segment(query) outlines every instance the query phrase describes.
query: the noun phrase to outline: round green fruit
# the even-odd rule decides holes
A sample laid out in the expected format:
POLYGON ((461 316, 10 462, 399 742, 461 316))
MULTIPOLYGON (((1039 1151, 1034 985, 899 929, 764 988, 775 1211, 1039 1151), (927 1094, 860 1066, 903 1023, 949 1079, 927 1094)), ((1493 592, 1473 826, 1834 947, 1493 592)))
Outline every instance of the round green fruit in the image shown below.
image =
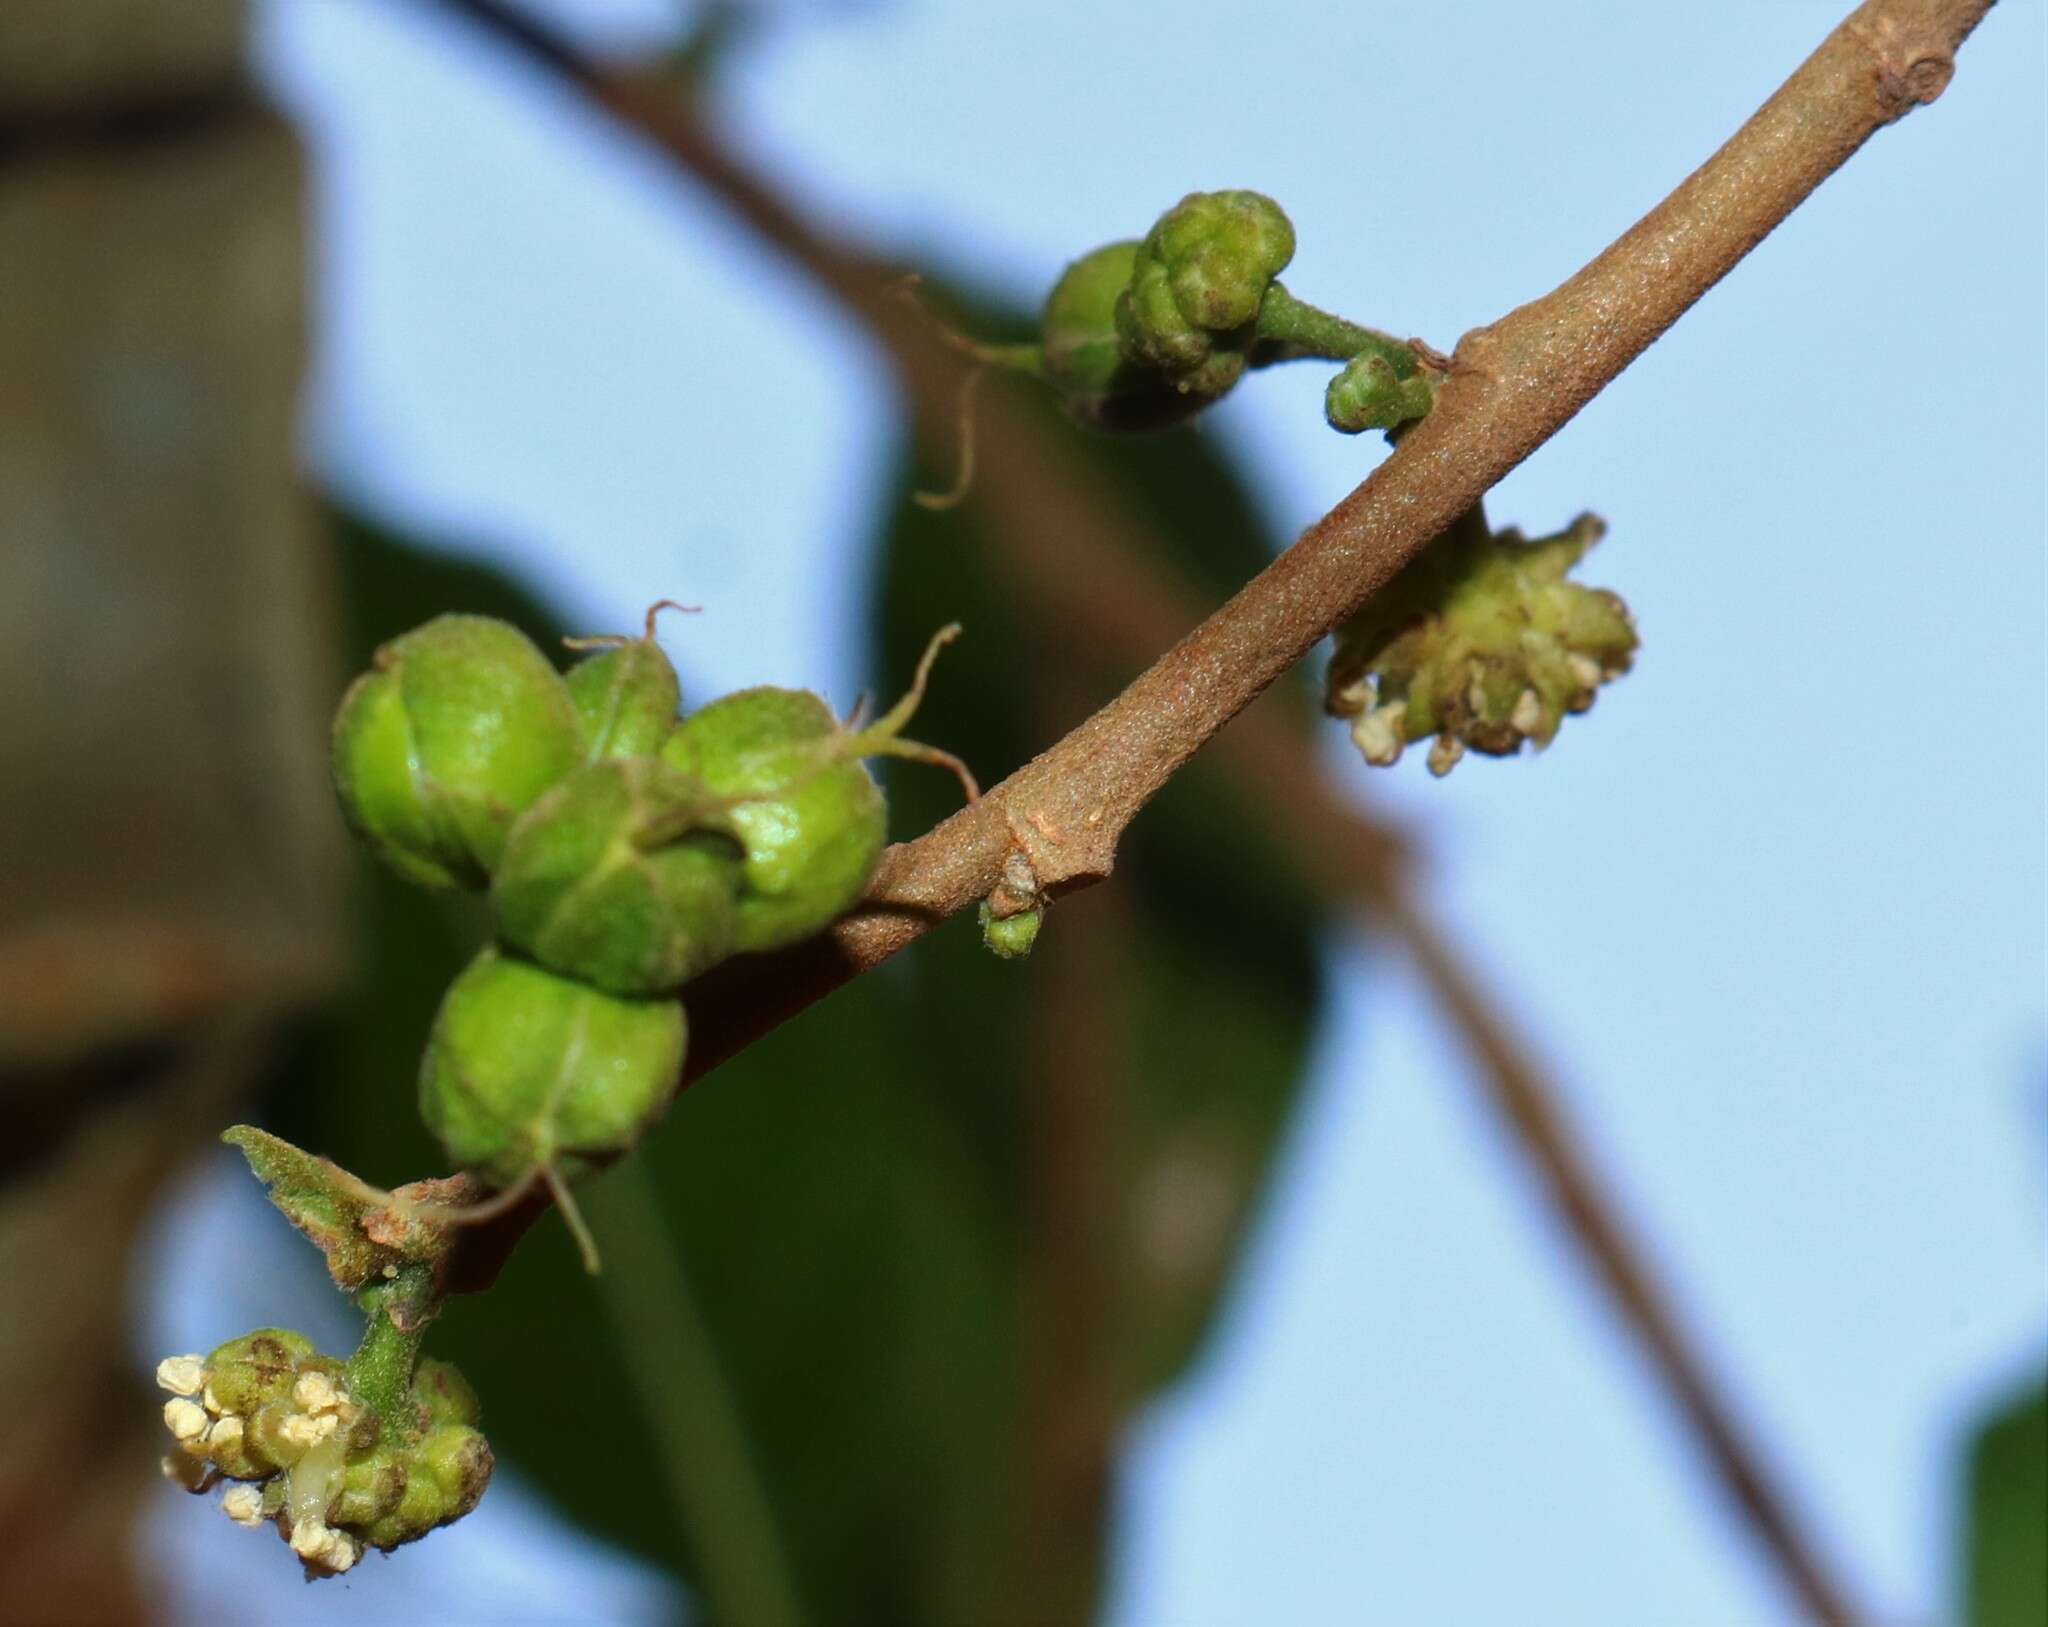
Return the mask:
POLYGON ((761 687, 726 695, 681 721, 662 748, 662 760, 731 802, 727 817, 744 850, 743 880, 738 896, 735 947, 749 953, 779 948, 814 935, 851 908, 864 891, 886 839, 886 810, 879 788, 862 762, 835 749, 847 735, 822 698, 808 691, 761 687))
POLYGON ((735 837, 702 825, 715 811, 717 798, 698 781, 653 757, 604 758, 573 773, 534 804, 511 830, 490 890, 500 938, 551 970, 619 995, 646 995, 671 990, 733 952, 737 939, 743 852, 735 837))
POLYGON ((377 854, 401 875, 427 886, 484 886, 514 819, 583 757, 576 709, 561 677, 529 639, 507 623, 480 616, 447 614, 379 648, 371 671, 358 678, 340 703, 332 743, 333 778, 345 816, 377 854))
POLYGON ((685 1018, 678 1001, 620 998, 490 947, 482 951, 452 983, 437 1014, 422 1063, 420 1090, 422 1117, 454 1163, 503 1188, 545 1169, 566 1176, 631 1148, 664 1108, 679 1079, 685 1053, 685 1018))

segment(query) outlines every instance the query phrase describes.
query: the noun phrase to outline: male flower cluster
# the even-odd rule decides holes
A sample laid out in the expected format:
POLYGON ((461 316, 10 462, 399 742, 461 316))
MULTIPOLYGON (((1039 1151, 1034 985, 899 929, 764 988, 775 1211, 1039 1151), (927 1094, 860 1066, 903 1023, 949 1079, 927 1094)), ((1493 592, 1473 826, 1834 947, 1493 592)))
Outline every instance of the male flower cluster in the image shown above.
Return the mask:
POLYGON ((219 1505, 228 1518, 250 1528, 272 1523, 313 1578, 349 1571, 368 1547, 387 1551, 460 1518, 476 1506, 492 1474, 493 1454, 475 1424, 479 1412, 474 1392, 449 1363, 420 1362, 405 1406, 384 1416, 351 1394, 345 1362, 322 1355, 301 1334, 266 1328, 225 1343, 207 1356, 172 1356, 159 1363, 156 1381, 171 1394, 162 1416, 178 1447, 164 1459, 165 1474, 196 1495, 229 1480, 219 1505))

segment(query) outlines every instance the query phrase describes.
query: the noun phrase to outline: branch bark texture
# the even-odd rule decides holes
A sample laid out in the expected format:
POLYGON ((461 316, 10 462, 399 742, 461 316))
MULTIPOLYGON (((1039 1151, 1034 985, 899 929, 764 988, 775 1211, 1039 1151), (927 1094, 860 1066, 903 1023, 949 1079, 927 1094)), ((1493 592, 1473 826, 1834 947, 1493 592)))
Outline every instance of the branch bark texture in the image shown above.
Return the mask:
MULTIPOLYGON (((863 906, 817 943, 788 954, 771 978, 748 978, 749 1001, 707 1003, 689 1066, 694 1079, 826 993, 900 951, 944 919, 988 895, 1012 851, 1022 851, 1053 894, 1109 875, 1122 830, 1190 756, 1620 373, 1877 130, 1940 94, 1952 75, 1955 49, 1989 9, 1990 0, 1869 0, 1855 10, 1737 133, 1636 226, 1553 292, 1464 337, 1436 406, 1377 471, 1100 711, 971 806, 920 838, 887 851, 863 906)), ((917 322, 861 256, 819 234, 743 168, 688 107, 631 79, 601 76, 590 84, 601 101, 687 165, 885 337, 904 370, 956 366, 929 334, 900 331, 917 322)))
MULTIPOLYGON (((1382 469, 1315 526, 1279 561, 1202 624, 1166 571, 1146 571, 1147 538, 1029 416, 992 399, 978 494, 997 528, 1031 517, 1005 556, 1043 609, 1109 643, 1128 665, 1173 646, 1117 700, 962 815, 888 854, 865 907, 827 938, 776 958, 714 973, 693 1043, 692 1078, 987 892, 1014 851, 1056 892, 1107 876, 1122 829, 1189 756, 1624 368, 1875 131, 1946 88, 1956 47, 1988 10, 1989 0, 1873 0, 1853 13, 1731 141, 1617 243, 1554 292, 1465 337, 1438 407, 1382 469)), ((1727 1491, 1812 1620, 1845 1623, 1856 1614, 1791 1517, 1556 1108, 1557 1094, 1395 880, 1398 842, 1332 793, 1276 715, 1273 725, 1223 733, 1218 747, 1241 777, 1283 793, 1274 815, 1314 880, 1374 908, 1400 935, 1472 1049, 1495 1106, 1531 1157, 1557 1210, 1634 1331, 1727 1491)), ((807 272, 882 344, 928 443, 946 445, 961 363, 898 295, 898 273, 819 230, 740 160, 670 87, 588 64, 493 0, 441 0, 487 23, 659 147, 807 272)))

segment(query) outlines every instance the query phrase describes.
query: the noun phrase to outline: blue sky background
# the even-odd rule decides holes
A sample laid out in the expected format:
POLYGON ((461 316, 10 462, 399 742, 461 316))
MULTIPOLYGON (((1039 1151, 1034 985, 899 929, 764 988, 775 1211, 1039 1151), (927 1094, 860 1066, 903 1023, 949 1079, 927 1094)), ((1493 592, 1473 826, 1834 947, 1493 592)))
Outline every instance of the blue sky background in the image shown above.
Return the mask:
MULTIPOLYGON (((1867 1596, 1897 1622, 1943 1615, 1960 1419, 2048 1342, 2048 965, 2044 965, 2043 24, 2039 6, 2002 4, 1978 32, 1945 99, 1880 136, 1636 366, 1493 495, 1495 520, 1545 530, 1591 506, 1612 526, 1588 573, 1628 597, 1646 637, 1640 666, 1541 761, 1470 762, 1439 784, 1414 760, 1370 778, 1332 730, 1330 768, 1425 833, 1443 912, 1569 1084, 1573 1108, 1737 1392, 1867 1596)), ((788 272, 561 93, 407 0, 270 0, 257 56, 314 154, 322 327, 308 438, 314 466, 417 528, 486 543, 594 631, 629 626, 654 596, 700 601, 683 660, 720 688, 772 678, 850 697, 860 662, 850 590, 896 414, 874 360, 788 272)), ((1285 202, 1301 239, 1288 284, 1310 300, 1441 345, 1567 276, 1709 153, 1834 24, 1840 1, 1703 7, 901 0, 803 16, 740 63, 726 100, 749 141, 832 220, 1035 300, 1074 253, 1142 228, 1187 189, 1255 185, 1285 202)), ((1311 1621, 1747 1624, 1785 1617, 1599 1299, 1557 1241, 1421 992, 1396 965, 1347 940, 1312 1091, 1247 1280, 1206 1368, 1138 1431, 1113 1616, 1120 1627, 1311 1621)), ((490 1612, 446 1594, 439 1619, 645 1618, 661 1595, 627 1565, 553 1546, 522 1498, 497 1494, 468 1525, 342 1584, 276 1596, 293 1620, 355 1621, 489 1564, 505 1591, 490 1612)), ((1320 375, 1303 368, 1256 378, 1207 420, 1251 459, 1277 530, 1291 534, 1354 486, 1378 452, 1319 426, 1320 375)), ((180 1202, 173 1282, 152 1311, 151 1348, 195 1348, 282 1312, 196 1300, 199 1284, 248 1277, 261 1202, 204 1179, 180 1202)), ((157 1543, 195 1617, 261 1619, 277 1552, 168 1503, 157 1543)), ((558 0, 541 8, 594 43, 653 39, 676 15, 662 0, 558 0)))

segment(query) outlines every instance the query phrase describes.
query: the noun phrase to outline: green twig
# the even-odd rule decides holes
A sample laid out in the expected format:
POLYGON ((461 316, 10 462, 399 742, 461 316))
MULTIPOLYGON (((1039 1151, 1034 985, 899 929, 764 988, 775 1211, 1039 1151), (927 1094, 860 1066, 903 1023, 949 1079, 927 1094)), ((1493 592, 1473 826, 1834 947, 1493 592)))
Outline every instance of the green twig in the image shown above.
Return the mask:
POLYGON ((412 1398, 412 1386, 426 1329, 432 1319, 431 1311, 407 1318, 413 1324, 408 1331, 391 1314, 395 1306, 421 1307, 431 1304, 432 1267, 420 1265, 402 1269, 394 1279, 366 1289, 358 1300, 367 1317, 363 1338, 348 1363, 346 1383, 351 1396, 369 1406, 379 1419, 410 1436, 418 1432, 417 1410, 412 1398))
POLYGON ((1411 344, 1324 311, 1294 296, 1277 281, 1267 291, 1259 309, 1256 331, 1261 344, 1275 346, 1272 361, 1316 357, 1343 362, 1364 353, 1381 356, 1392 367, 1397 378, 1406 380, 1418 370, 1418 358, 1411 344))

